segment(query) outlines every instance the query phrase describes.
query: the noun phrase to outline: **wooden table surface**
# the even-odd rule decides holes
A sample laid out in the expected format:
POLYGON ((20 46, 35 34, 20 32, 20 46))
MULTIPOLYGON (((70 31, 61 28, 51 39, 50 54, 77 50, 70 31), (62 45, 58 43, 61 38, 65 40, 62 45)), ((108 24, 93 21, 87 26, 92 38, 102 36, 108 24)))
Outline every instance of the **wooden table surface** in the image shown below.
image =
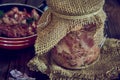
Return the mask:
MULTIPOLYGON (((36 78, 36 80, 48 80, 48 76, 45 76, 47 75, 40 73, 42 72, 38 72, 30 71, 26 64, 27 64, 29 60, 33 57, 34 57, 35 49, 34 51, 34 46, 30 47, 25 49, 13 51, 2 49, 0 49, 0 80, 9 80, 7 79, 11 76, 9 72, 14 69, 16 69, 24 73, 27 73, 28 76, 36 78)), ((105 6, 104 8, 107 14, 108 18, 107 17, 108 21, 107 22, 108 26, 107 33, 109 37, 116 38, 120 38, 120 3, 116 2, 119 0, 106 0, 105 6)), ((43 0, 0 0, 1 5, 3 3, 9 3, 14 2, 23 3, 31 5, 36 6, 36 7, 40 5, 43 0)), ((118 80, 120 79, 115 79, 118 80)))

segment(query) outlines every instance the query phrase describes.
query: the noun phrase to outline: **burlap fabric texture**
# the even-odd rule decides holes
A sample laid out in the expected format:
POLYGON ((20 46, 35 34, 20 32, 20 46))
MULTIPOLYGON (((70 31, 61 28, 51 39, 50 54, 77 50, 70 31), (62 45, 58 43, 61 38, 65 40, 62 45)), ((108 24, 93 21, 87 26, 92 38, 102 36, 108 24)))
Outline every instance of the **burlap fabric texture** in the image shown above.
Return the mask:
MULTIPOLYGON (((45 12, 43 14, 39 22, 39 26, 37 30, 38 37, 36 41, 35 47, 36 51, 36 53, 40 54, 48 52, 48 50, 49 50, 61 40, 66 34, 75 29, 79 29, 85 24, 93 23, 97 24, 97 27, 103 28, 105 19, 106 19, 106 16, 102 8, 103 8, 104 1, 102 0, 70 0, 47 0, 48 5, 49 9, 45 12), (74 10, 76 11, 73 11, 74 10)), ((96 38, 99 33, 98 33, 94 35, 96 38)), ((99 39, 98 44, 101 41, 100 36, 99 39)), ((100 31, 100 33, 101 34, 104 32, 102 31, 100 31)), ((95 31, 98 32, 99 32, 99 31, 95 31)), ((102 37, 103 39, 103 34, 102 37)), ((100 28, 99 30, 101 30, 100 28)))
MULTIPOLYGON (((49 64, 50 70, 51 71, 49 77, 50 75, 50 79, 53 80, 118 80, 118 77, 120 73, 120 40, 115 39, 111 39, 107 38, 105 42, 105 43, 101 49, 101 52, 99 60, 95 63, 95 64, 83 69, 77 70, 71 70, 65 69, 57 65, 55 64, 57 63, 53 63, 55 62, 51 60, 51 64, 49 64)), ((48 60, 49 62, 49 59, 48 60)))
POLYGON ((48 66, 50 62, 47 60, 51 57, 44 57, 47 55, 51 55, 47 53, 50 49, 54 47, 64 36, 71 31, 79 29, 84 25, 87 24, 94 23, 96 24, 98 28, 94 36, 94 37, 96 44, 99 44, 102 40, 104 38, 103 33, 104 26, 104 22, 106 18, 106 16, 103 10, 104 0, 63 0, 47 0, 48 7, 49 7, 47 11, 44 12, 39 21, 39 25, 37 31, 37 37, 38 35, 35 46, 36 55, 28 64, 28 65, 32 71, 33 70, 40 71, 44 73, 49 74, 50 70, 47 69, 51 68, 48 66))

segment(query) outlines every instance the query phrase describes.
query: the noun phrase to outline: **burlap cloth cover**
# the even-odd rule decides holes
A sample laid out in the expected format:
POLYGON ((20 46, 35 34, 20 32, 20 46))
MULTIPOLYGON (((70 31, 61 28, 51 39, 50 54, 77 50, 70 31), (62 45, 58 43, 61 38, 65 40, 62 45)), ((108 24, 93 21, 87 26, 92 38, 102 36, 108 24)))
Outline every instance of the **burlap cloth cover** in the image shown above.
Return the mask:
MULTIPOLYGON (((55 64, 52 60, 50 55, 53 53, 47 53, 50 49, 56 45, 65 35, 71 31, 75 30, 80 29, 83 25, 93 23, 97 24, 98 29, 97 30, 94 36, 94 37, 96 44, 100 44, 100 43, 104 37, 103 35, 104 23, 106 16, 102 8, 103 8, 104 0, 61 0, 47 0, 47 3, 49 7, 48 10, 43 13, 39 22, 40 23, 38 28, 37 31, 38 36, 36 42, 35 47, 36 55, 28 64, 31 70, 40 71, 50 76, 50 79, 57 80, 61 79, 63 80, 65 79, 70 80, 89 79, 94 80, 95 78, 101 80, 103 77, 103 80, 106 78, 110 79, 111 74, 113 74, 119 71, 119 55, 117 51, 116 53, 116 49, 119 50, 119 48, 114 48, 109 45, 110 46, 105 47, 105 49, 101 49, 101 53, 100 57, 96 63, 86 68, 79 70, 68 70, 61 67, 55 64)), ((112 41, 108 41, 106 42, 110 42, 112 41)))
POLYGON ((49 9, 45 12, 43 14, 39 22, 39 26, 37 30, 38 36, 37 40, 36 41, 35 47, 37 55, 40 55, 47 52, 61 40, 64 36, 71 31, 79 28, 80 29, 83 25, 93 23, 95 23, 99 29, 98 30, 94 36, 95 38, 93 39, 97 39, 99 40, 95 40, 98 44, 103 38, 103 32, 104 22, 106 18, 106 16, 103 10, 103 8, 104 0, 47 0, 47 2, 49 9), (95 37, 98 37, 99 34, 99 39, 95 37), (100 36, 101 34, 101 38, 100 36))

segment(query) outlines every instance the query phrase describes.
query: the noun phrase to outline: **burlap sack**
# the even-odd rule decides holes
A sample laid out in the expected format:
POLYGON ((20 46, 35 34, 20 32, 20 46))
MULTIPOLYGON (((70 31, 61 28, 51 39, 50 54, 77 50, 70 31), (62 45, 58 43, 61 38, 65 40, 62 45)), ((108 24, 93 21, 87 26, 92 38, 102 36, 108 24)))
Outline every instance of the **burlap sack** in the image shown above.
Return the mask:
POLYGON ((28 64, 28 65, 30 68, 30 69, 43 72, 44 73, 46 73, 48 66, 45 66, 49 63, 46 59, 50 58, 50 56, 48 57, 46 57, 46 54, 49 55, 45 52, 47 52, 57 44, 64 36, 71 31, 79 29, 84 25, 86 24, 93 23, 97 24, 98 29, 97 30, 94 36, 94 41, 95 39, 96 44, 100 44, 103 38, 104 38, 103 33, 104 26, 104 22, 106 18, 106 16, 103 10, 104 0, 47 0, 48 7, 49 7, 47 11, 45 11, 41 17, 37 31, 37 35, 38 35, 35 46, 36 55, 28 64))

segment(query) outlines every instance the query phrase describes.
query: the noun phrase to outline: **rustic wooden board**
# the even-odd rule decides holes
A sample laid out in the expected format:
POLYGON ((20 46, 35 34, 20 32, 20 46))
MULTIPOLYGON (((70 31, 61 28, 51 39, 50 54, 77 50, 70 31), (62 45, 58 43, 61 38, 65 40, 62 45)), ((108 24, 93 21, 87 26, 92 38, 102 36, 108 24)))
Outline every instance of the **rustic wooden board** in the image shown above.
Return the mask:
POLYGON ((27 64, 32 57, 36 55, 35 54, 34 47, 31 47, 29 48, 17 51, 10 51, 11 55, 12 56, 8 57, 10 59, 10 63, 8 63, 9 65, 7 71, 7 75, 5 72, 4 75, 5 73, 5 78, 8 80, 9 78, 10 76, 11 78, 10 71, 16 69, 22 72, 22 73, 26 73, 27 75, 31 77, 36 78, 36 80, 46 80, 48 77, 45 75, 39 72, 37 72, 29 70, 29 67, 28 69, 27 64))
MULTIPOLYGON (((11 60, 9 64, 8 75, 7 74, 7 79, 12 76, 10 74, 9 72, 12 70, 16 69, 22 72, 22 73, 26 73, 27 74, 32 77, 34 77, 34 75, 31 76, 30 73, 31 75, 31 72, 27 66, 28 61, 34 56, 34 49, 32 46, 31 48, 25 49, 18 51, 14 51, 13 55, 11 56, 11 60)), ((33 72, 34 74, 36 73, 34 72, 33 72)))
POLYGON ((0 80, 7 80, 7 76, 9 72, 8 72, 11 60, 13 57, 11 57, 15 54, 13 54, 14 52, 13 51, 9 51, 4 49, 0 49, 0 80))
MULTIPOLYGON (((9 72, 8 71, 10 60, 8 57, 9 56, 1 55, 0 56, 0 80, 5 80, 7 76, 5 75, 9 72)), ((4 54, 5 53, 1 53, 0 51, 0 54, 4 54)))

